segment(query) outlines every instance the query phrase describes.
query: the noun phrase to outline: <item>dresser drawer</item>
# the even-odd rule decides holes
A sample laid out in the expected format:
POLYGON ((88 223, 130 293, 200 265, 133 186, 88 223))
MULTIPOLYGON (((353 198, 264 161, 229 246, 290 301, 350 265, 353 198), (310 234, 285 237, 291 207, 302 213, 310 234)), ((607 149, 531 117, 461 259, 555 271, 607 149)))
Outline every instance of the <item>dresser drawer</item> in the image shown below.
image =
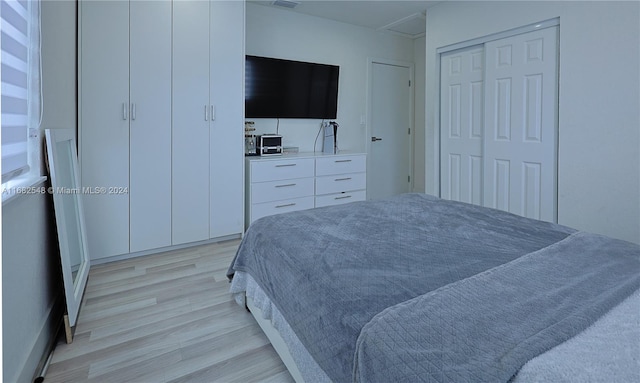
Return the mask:
POLYGON ((251 188, 251 199, 252 203, 258 203, 296 198, 310 196, 314 196, 314 177, 309 178, 301 178, 264 182, 252 183, 251 188))
POLYGON ((300 210, 309 209, 314 208, 314 196, 307 196, 309 197, 298 198, 280 201, 269 202, 254 204, 251 207, 251 223, 256 220, 265 216, 300 210))
POLYGON ((366 170, 366 157, 363 155, 353 155, 349 156, 334 156, 318 158, 316 159, 315 168, 315 176, 321 176, 339 174, 365 172, 366 170))
POLYGON ((250 166, 251 176, 251 183, 259 182, 300 178, 314 177, 314 158, 304 158, 302 159, 288 159, 276 160, 252 161, 250 166))
POLYGON ((321 207, 335 205, 358 201, 364 201, 366 198, 366 190, 358 190, 358 191, 342 193, 331 194, 319 196, 315 197, 315 207, 321 207))
POLYGON ((318 195, 328 194, 366 189, 366 173, 353 173, 349 174, 344 174, 320 177, 316 177, 316 181, 315 194, 318 195))

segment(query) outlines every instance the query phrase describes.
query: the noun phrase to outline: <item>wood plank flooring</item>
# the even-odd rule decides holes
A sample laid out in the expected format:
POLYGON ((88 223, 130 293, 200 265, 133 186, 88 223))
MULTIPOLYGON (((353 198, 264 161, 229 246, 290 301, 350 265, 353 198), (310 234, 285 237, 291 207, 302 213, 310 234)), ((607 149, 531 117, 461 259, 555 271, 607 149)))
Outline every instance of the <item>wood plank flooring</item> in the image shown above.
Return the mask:
POLYGON ((74 342, 68 345, 60 338, 45 377, 45 383, 102 382, 138 382, 142 383, 187 382, 294 382, 291 377, 250 313, 235 303, 228 292, 229 285, 225 274, 239 244, 239 240, 224 242, 146 256, 92 267, 76 328, 74 342))

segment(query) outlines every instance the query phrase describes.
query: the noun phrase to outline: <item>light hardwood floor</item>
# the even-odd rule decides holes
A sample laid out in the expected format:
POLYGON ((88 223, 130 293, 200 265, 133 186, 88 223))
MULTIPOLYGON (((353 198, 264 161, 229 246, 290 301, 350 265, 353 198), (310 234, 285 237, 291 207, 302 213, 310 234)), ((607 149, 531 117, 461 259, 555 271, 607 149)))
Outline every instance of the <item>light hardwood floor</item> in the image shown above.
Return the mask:
POLYGON ((239 244, 239 240, 225 242, 141 257, 92 267, 76 328, 74 342, 68 345, 60 340, 53 355, 51 364, 45 376, 45 383, 64 382, 142 382, 147 383, 182 382, 294 382, 250 313, 235 303, 228 292, 229 285, 225 274, 239 244))

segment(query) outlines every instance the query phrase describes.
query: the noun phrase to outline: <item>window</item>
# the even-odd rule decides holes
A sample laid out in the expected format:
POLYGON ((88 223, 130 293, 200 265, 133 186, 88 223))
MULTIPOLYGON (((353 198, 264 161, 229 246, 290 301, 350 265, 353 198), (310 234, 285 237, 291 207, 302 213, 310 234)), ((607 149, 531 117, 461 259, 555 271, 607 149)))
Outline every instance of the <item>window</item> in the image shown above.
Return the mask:
POLYGON ((30 145, 39 152, 39 142, 29 143, 29 136, 37 137, 41 118, 40 59, 40 2, 31 0, 0 0, 1 62, 1 164, 2 182, 4 183, 15 176, 29 172, 29 162, 36 170, 40 165, 30 160, 30 145))

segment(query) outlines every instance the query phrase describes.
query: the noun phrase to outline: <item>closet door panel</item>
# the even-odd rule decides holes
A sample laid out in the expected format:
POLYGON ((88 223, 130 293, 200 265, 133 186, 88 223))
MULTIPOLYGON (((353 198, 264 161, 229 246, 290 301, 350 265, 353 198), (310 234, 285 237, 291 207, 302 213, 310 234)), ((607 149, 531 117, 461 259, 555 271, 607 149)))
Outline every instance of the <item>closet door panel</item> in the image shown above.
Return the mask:
POLYGON ((211 87, 210 91, 211 103, 215 110, 215 118, 211 120, 210 195, 210 238, 242 233, 244 226, 244 196, 243 192, 244 184, 243 170, 244 156, 244 89, 243 85, 244 73, 244 2, 214 1, 211 5, 211 22, 210 26, 211 46, 210 52, 211 64, 211 87))
POLYGON ((484 147, 485 151, 485 181, 484 185, 485 205, 528 217, 553 222, 557 219, 557 26, 486 43, 486 93, 485 102, 486 130, 484 147), (508 169, 494 165, 509 163, 508 169))
POLYGON ((445 54, 441 58, 441 159, 441 194, 442 198, 470 203, 482 206, 482 160, 482 148, 484 117, 483 105, 484 95, 484 50, 483 45, 445 54))
MULTIPOLYGON (((172 111, 172 245, 204 240, 209 238, 209 208, 210 195, 209 186, 210 162, 209 158, 211 106, 209 99, 209 45, 209 1, 173 1, 172 111)), ((229 143, 222 141, 217 142, 223 147, 229 143)))
POLYGON ((130 106, 131 110, 130 129, 130 251, 134 252, 171 245, 171 1, 131 1, 130 6, 130 106))
POLYGON ((82 193, 87 231, 88 250, 92 260, 129 253, 129 194, 104 194, 101 188, 118 187, 129 188, 129 3, 121 1, 92 1, 80 3, 81 21, 80 48, 81 56, 79 69, 80 85, 80 166, 82 187, 91 188, 95 193, 82 193))

